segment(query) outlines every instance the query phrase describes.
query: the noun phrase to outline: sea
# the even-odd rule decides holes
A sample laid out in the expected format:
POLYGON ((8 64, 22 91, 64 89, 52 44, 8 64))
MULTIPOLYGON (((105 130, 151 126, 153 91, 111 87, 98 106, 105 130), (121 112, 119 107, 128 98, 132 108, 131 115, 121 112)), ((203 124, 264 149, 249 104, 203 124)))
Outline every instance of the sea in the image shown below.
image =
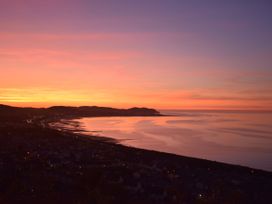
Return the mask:
POLYGON ((168 116, 156 117, 95 117, 76 119, 75 122, 79 122, 81 127, 91 135, 114 138, 121 144, 128 146, 157 151, 198 158, 251 167, 254 168, 272 171, 272 111, 216 111, 160 110, 161 113, 168 116))

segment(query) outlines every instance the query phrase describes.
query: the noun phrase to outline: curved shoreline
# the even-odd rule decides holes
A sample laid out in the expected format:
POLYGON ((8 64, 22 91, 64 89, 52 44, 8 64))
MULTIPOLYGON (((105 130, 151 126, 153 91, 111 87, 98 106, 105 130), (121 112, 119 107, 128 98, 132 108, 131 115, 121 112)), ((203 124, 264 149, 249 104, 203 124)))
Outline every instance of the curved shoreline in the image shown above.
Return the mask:
POLYGON ((48 123, 57 120, 50 118, 40 118, 31 121, 27 119, 21 120, 14 119, 0 123, 0 176, 0 203, 8 203, 88 203, 156 203, 160 204, 169 203, 271 203, 272 172, 200 159, 124 146, 104 138, 92 137, 77 133, 50 128, 48 123))
POLYGON ((28 124, 22 125, 9 124, 14 128, 1 126, 0 174, 6 176, 0 179, 2 186, 0 193, 4 203, 15 203, 19 202, 40 203, 57 203, 61 202, 74 203, 86 200, 96 203, 104 203, 100 195, 107 199, 107 203, 178 203, 182 202, 193 203, 220 203, 224 202, 231 203, 235 202, 244 203, 267 203, 271 200, 270 195, 272 183, 272 173, 260 170, 205 160, 128 147, 121 145, 76 134, 28 124), (16 182, 18 188, 14 188, 12 182, 16 182))

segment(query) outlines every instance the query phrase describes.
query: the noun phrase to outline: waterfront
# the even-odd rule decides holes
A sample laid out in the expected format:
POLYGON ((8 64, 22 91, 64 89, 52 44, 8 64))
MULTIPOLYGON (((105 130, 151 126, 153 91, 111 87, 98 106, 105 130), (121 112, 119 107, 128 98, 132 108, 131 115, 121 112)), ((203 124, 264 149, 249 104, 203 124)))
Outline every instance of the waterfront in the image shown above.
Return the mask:
POLYGON ((272 112, 255 112, 205 111, 160 111, 165 114, 170 114, 176 116, 154 117, 110 117, 86 118, 75 120, 81 123, 81 127, 86 130, 90 131, 89 134, 100 136, 104 136, 111 137, 118 140, 121 144, 146 149, 159 151, 223 162, 272 171, 272 112))

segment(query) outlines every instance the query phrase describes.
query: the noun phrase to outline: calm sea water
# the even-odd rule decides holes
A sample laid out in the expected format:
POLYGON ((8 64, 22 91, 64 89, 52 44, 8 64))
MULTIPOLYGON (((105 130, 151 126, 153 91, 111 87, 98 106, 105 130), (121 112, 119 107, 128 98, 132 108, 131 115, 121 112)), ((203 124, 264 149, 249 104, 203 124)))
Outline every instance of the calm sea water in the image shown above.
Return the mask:
POLYGON ((77 120, 81 123, 84 129, 88 131, 98 131, 90 134, 101 136, 105 136, 117 139, 124 145, 165 152, 223 162, 242 165, 260 169, 263 169, 272 171, 272 112, 230 112, 196 111, 160 111, 165 114, 170 114, 176 116, 154 117, 111 117, 85 118, 77 120))

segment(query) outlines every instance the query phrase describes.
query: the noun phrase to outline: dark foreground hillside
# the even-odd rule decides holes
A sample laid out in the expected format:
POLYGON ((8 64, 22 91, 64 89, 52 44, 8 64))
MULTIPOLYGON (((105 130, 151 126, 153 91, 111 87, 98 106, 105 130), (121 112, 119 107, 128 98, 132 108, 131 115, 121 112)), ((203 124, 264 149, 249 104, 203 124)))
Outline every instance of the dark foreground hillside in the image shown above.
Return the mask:
POLYGON ((20 122, 1 122, 0 127, 0 203, 33 203, 37 204, 42 203, 125 203, 175 203, 271 203, 272 173, 242 167, 203 160, 144 150, 125 147, 106 139, 88 138, 71 133, 59 131, 37 125, 20 122))

